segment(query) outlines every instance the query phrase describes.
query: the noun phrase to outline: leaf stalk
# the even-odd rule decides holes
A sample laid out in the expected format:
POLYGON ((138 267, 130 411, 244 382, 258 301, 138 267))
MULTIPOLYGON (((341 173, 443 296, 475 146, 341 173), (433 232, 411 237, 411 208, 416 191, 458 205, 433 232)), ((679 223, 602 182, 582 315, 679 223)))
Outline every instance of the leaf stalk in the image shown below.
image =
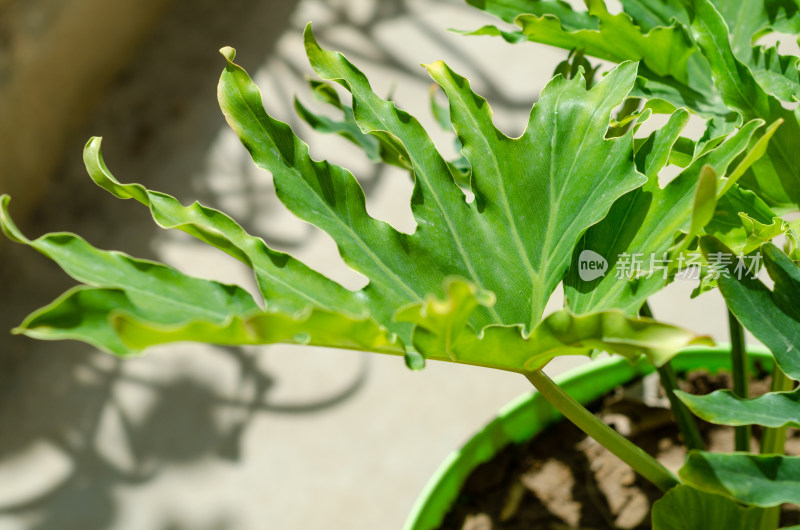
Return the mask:
MULTIPOLYGON (((675 390, 678 389, 677 376, 670 362, 656 368, 658 373, 662 387, 670 403, 672 412, 679 430, 683 436, 684 442, 689 450, 693 449, 704 450, 704 443, 698 427, 696 423, 693 415, 683 402, 679 400, 675 394, 675 390)), ((653 314, 649 305, 646 301, 640 309, 640 315, 653 319, 653 314)))
MULTIPOLYGON (((733 391, 735 395, 746 400, 749 396, 749 376, 747 360, 747 355, 745 351, 745 340, 743 327, 730 310, 728 310, 729 327, 731 346, 731 362, 733 382, 733 391)), ((734 433, 734 446, 736 451, 750 451, 751 429, 751 425, 735 426, 734 433)))
POLYGON ((649 481, 665 492, 680 483, 679 479, 654 458, 603 422, 563 390, 545 374, 540 370, 525 373, 526 377, 541 394, 546 399, 570 421, 649 481))
MULTIPOLYGON (((760 451, 763 454, 783 454, 785 450, 786 428, 787 427, 766 428, 762 436, 760 451)), ((770 390, 772 392, 779 392, 793 390, 795 382, 784 374, 776 362, 773 368, 772 380, 770 390)), ((761 518, 761 523, 758 530, 773 530, 779 527, 780 511, 780 505, 774 507, 766 508, 761 518)))

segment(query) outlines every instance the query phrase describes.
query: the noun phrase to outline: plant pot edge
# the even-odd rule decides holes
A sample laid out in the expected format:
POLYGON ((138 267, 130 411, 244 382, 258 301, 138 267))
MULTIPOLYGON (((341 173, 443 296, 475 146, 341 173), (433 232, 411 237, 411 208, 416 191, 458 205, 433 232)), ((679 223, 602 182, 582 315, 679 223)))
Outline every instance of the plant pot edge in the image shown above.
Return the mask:
MULTIPOLYGON (((501 408, 495 417, 468 440, 462 447, 451 452, 438 467, 417 498, 403 526, 403 530, 432 530, 439 527, 459 493, 464 482, 474 468, 492 458, 509 443, 522 443, 543 431, 563 417, 537 392, 533 390, 519 396, 501 408)), ((622 357, 614 356, 589 362, 567 371, 554 379, 566 392, 583 404, 593 401, 616 387, 653 372, 654 368, 645 361, 632 364, 622 357)), ((720 344, 712 347, 700 346, 685 348, 671 362, 677 372, 706 369, 713 373, 728 367, 730 363, 730 345, 720 344)), ((747 347, 751 371, 759 361, 765 369, 770 370, 773 358, 768 349, 758 344, 747 347)))

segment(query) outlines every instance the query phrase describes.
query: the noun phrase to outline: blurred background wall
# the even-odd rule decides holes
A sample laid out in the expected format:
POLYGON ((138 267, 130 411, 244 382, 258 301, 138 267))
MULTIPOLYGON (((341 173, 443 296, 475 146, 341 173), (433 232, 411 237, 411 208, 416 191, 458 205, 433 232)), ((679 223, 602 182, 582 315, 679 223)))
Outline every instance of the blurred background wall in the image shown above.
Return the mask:
POLYGON ((171 0, 121 0, 113 2, 98 0, 0 0, 0 132, 0 191, 14 194, 16 211, 21 214, 29 210, 40 196, 63 154, 65 145, 107 85, 129 61, 171 0))

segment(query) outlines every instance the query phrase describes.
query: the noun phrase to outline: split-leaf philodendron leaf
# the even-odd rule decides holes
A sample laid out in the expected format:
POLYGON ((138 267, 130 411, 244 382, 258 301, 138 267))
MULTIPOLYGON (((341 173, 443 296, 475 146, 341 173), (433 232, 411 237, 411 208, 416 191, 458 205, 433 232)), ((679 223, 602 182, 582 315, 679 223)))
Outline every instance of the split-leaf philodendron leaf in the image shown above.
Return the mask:
MULTIPOLYGON (((666 285, 670 279, 663 265, 675 256, 669 255, 679 232, 695 232, 720 216, 707 216, 714 209, 713 190, 726 186, 728 178, 715 178, 728 174, 728 168, 747 148, 755 132, 764 123, 755 120, 746 124, 715 148, 698 157, 675 178, 662 188, 658 181, 658 173, 667 165, 670 153, 688 119, 688 112, 682 108, 671 115, 667 123, 648 137, 636 154, 637 166, 649 179, 644 186, 625 195, 616 202, 605 219, 588 230, 577 246, 569 273, 565 280, 565 292, 570 309, 579 313, 594 311, 600 308, 615 307, 635 315, 646 299, 666 285), (581 278, 579 269, 581 253, 592 251, 608 260, 608 272, 603 276, 587 282, 581 278), (633 260, 639 260, 643 274, 630 277, 634 273, 633 260), (705 187, 711 187, 698 196, 698 185, 710 180, 705 187), (701 204, 697 201, 711 193, 710 204, 701 204), (707 212, 698 217, 697 212, 707 212)), ((727 230, 737 234, 735 224, 727 230)))
MULTIPOLYGON (((449 117, 468 163, 474 201, 467 201, 452 164, 444 160, 416 119, 373 92, 364 75, 340 54, 321 49, 307 28, 304 42, 312 66, 324 80, 338 82, 353 94, 352 115, 344 108, 347 132, 374 152, 375 145, 363 139, 376 137, 381 148, 391 147, 416 180, 410 208, 418 225, 413 234, 402 233, 367 214, 363 191, 349 170, 309 157, 308 148, 285 124, 270 117, 263 108, 259 91, 245 71, 233 62, 233 49, 222 49, 227 62, 217 90, 223 114, 259 166, 272 172, 278 197, 297 216, 322 228, 334 239, 345 262, 370 280, 365 288, 353 292, 249 234, 224 213, 195 203, 186 207, 168 195, 116 180, 102 159, 98 137, 88 142, 83 157, 92 180, 120 199, 134 199, 147 207, 160 227, 179 229, 224 251, 253 269, 264 305, 260 306, 243 289, 189 277, 167 266, 93 248, 75 235, 54 233, 29 242, 11 222, 4 197, 1 224, 8 237, 44 252, 85 285, 74 289, 28 318, 17 331, 42 338, 74 338, 122 355, 174 340, 197 340, 221 344, 296 343, 404 354, 415 367, 425 357, 520 371, 538 369, 559 354, 589 354, 597 348, 635 358, 643 354, 658 366, 686 344, 707 341, 684 330, 610 309, 612 305, 578 316, 564 309, 542 320, 545 304, 567 270, 575 244, 588 228, 603 219, 616 200, 640 187, 646 179, 634 162, 632 132, 606 139, 612 110, 625 100, 635 81, 637 64, 623 63, 588 90, 582 77, 552 79, 531 111, 524 134, 511 139, 494 127, 488 103, 471 90, 468 82, 440 61, 425 67, 449 99, 449 117), (77 272, 73 262, 80 262, 88 272, 77 272)), ((317 86, 334 106, 330 87, 317 86)))
POLYGON ((783 123, 769 144, 766 154, 742 177, 742 186, 757 191, 770 206, 800 205, 800 151, 793 147, 800 134, 799 114, 781 105, 781 100, 791 102, 800 99, 797 56, 779 56, 775 48, 756 47, 755 39, 772 32, 796 33, 800 27, 800 11, 794 0, 623 0, 624 13, 610 16, 602 0, 587 0, 588 12, 576 12, 563 2, 539 0, 529 2, 497 0, 466 1, 521 27, 515 31, 503 31, 490 25, 471 34, 501 35, 511 42, 530 40, 569 49, 580 48, 588 55, 612 61, 641 60, 636 87, 630 94, 648 99, 648 105, 657 106, 658 99, 673 108, 686 107, 712 121, 702 143, 730 132, 736 124, 756 119, 771 123, 781 119, 783 123))
MULTIPOLYGON (((587 0, 588 13, 579 15, 561 2, 533 2, 514 10, 513 22, 520 27, 519 31, 512 32, 502 31, 493 26, 486 26, 468 34, 477 35, 499 35, 511 42, 528 40, 568 49, 584 49, 586 54, 602 59, 618 62, 629 60, 642 61, 651 70, 660 76, 672 76, 685 82, 687 75, 687 60, 696 51, 681 25, 668 27, 658 26, 645 35, 626 14, 611 15, 608 11, 603 0, 587 0), (568 28, 559 15, 567 20, 574 19, 579 20, 582 27, 568 28), (534 13, 536 5, 542 6, 541 14, 534 13)), ((502 2, 490 0, 482 7, 488 11, 502 2)), ((498 14, 503 12, 495 10, 498 14)))

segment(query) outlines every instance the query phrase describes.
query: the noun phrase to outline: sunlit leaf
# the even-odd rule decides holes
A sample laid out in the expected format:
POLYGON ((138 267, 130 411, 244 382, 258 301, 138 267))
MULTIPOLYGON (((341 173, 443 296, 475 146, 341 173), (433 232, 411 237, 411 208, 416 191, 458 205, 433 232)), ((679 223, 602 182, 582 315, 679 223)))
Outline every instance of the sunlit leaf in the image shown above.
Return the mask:
POLYGON ((617 201, 605 219, 588 230, 577 246, 572 261, 572 266, 565 280, 565 294, 570 308, 577 313, 591 312, 602 308, 615 307, 635 316, 645 300, 667 284, 676 258, 670 252, 680 232, 690 232, 698 184, 702 170, 707 166, 718 175, 725 175, 729 166, 747 147, 761 123, 757 121, 748 123, 717 147, 697 158, 683 171, 663 188, 659 185, 658 174, 666 165, 670 157, 670 152, 688 119, 687 111, 677 111, 663 127, 653 133, 637 152, 637 166, 648 176, 648 182, 641 188, 629 193, 617 201), (580 275, 581 255, 585 251, 592 251, 608 261, 608 270, 605 275, 587 281, 580 275))
POLYGON ((598 20, 584 11, 575 11, 570 4, 562 0, 466 0, 468 4, 498 17, 509 23, 513 23, 517 16, 525 14, 540 16, 549 15, 557 17, 561 22, 564 28, 570 31, 581 29, 598 29, 598 20))
POLYGON ((415 119, 374 93, 362 74, 341 55, 320 49, 307 29, 306 46, 313 68, 325 79, 338 81, 353 94, 355 119, 363 131, 394 139, 405 147, 417 178, 411 207, 419 227, 413 235, 400 234, 385 223, 370 218, 364 209, 362 192, 349 172, 324 162, 311 162, 305 145, 263 111, 257 90, 242 69, 230 61, 220 84, 222 110, 259 165, 273 171, 278 196, 296 215, 323 228, 335 239, 346 262, 371 280, 362 292, 364 300, 381 323, 390 320, 393 309, 422 299, 429 293, 440 293, 444 278, 456 275, 496 294, 498 302, 493 308, 478 308, 470 320, 478 329, 491 323, 536 325, 548 298, 568 266, 570 248, 586 228, 603 217, 614 198, 640 185, 644 178, 633 167, 630 136, 608 141, 604 138, 611 109, 621 102, 634 79, 635 65, 624 64, 589 92, 580 80, 554 79, 533 108, 526 132, 518 139, 509 139, 492 126, 487 103, 471 91, 466 81, 439 62, 427 68, 450 98, 451 118, 473 169, 472 178, 475 202, 468 204, 441 155, 415 119), (493 152, 480 151, 490 145, 493 152), (486 250, 493 249, 488 260, 486 250))
POLYGON ((737 255, 748 254, 758 249, 763 244, 786 232, 786 225, 755 193, 734 186, 719 198, 713 218, 704 228, 704 232, 714 236, 722 242, 737 255))
POLYGON ((588 16, 596 20, 597 29, 585 29, 589 23, 582 19, 581 29, 568 29, 563 23, 576 14, 555 2, 532 2, 529 10, 524 10, 513 20, 520 28, 519 32, 502 31, 491 25, 466 34, 475 35, 495 35, 504 37, 510 42, 518 42, 525 39, 567 49, 580 48, 587 54, 598 58, 619 62, 628 60, 641 61, 658 76, 671 76, 684 81, 687 77, 687 61, 696 50, 681 26, 657 27, 646 33, 634 25, 630 17, 623 13, 611 15, 602 0, 587 0, 588 16), (540 13, 536 13, 537 7, 541 7, 540 13))
POLYGON ((402 343, 371 319, 358 319, 336 312, 314 308, 296 314, 259 312, 242 315, 231 314, 225 322, 215 322, 199 319, 184 323, 171 325, 167 323, 149 321, 127 312, 115 312, 112 316, 112 325, 123 342, 130 347, 141 349, 151 346, 179 341, 195 341, 225 345, 248 345, 282 343, 320 346, 401 355, 405 353, 402 343))
MULTIPOLYGON (((675 327, 609 310, 578 316, 563 310, 541 320, 546 302, 566 272, 575 243, 589 227, 603 219, 616 199, 641 186, 645 179, 634 163, 632 130, 610 139, 611 111, 625 101, 636 77, 636 63, 621 64, 588 90, 582 76, 557 77, 545 87, 521 137, 511 139, 493 126, 489 104, 471 90, 467 81, 439 61, 426 67, 449 99, 449 118, 471 172, 469 183, 475 199, 468 203, 453 164, 447 162, 415 119, 373 92, 363 74, 340 54, 321 49, 308 28, 305 46, 313 67, 323 79, 341 83, 352 95, 352 115, 328 84, 313 85, 321 100, 344 112, 344 125, 327 122, 309 112, 306 117, 320 127, 344 127, 358 143, 370 137, 402 154, 416 182, 410 206, 418 227, 413 234, 402 233, 367 214, 363 191, 351 173, 341 167, 310 159, 307 146, 286 125, 270 117, 262 106, 260 92, 245 71, 233 62, 233 49, 222 49, 227 63, 217 91, 223 113, 258 165, 272 172, 278 198, 299 217, 322 228, 334 239, 346 264, 369 279, 365 288, 352 292, 288 255, 273 251, 223 213, 197 204, 183 206, 174 198, 134 184, 122 184, 111 175, 100 154, 100 139, 91 139, 83 153, 89 174, 99 185, 121 199, 133 198, 147 206, 159 226, 179 229, 230 254, 253 268, 266 306, 260 309, 242 289, 191 278, 163 265, 126 258, 124 265, 142 269, 142 278, 117 267, 118 279, 103 283, 75 274, 87 286, 75 289, 29 318, 56 335, 76 337, 118 353, 179 340, 197 340, 219 344, 257 344, 284 342, 405 354, 409 365, 417 367, 425 357, 521 371, 541 368, 552 357, 601 349, 635 358, 643 354, 659 365, 685 345, 707 340, 675 327), (135 286, 167 271, 175 293, 154 283, 148 297, 169 294, 170 300, 198 313, 211 303, 214 314, 184 314, 140 296, 135 286), (445 280, 455 277, 450 286, 462 285, 461 305, 443 302, 445 280), (460 336, 457 348, 430 338, 444 334, 460 336), (72 311, 87 317, 71 323, 63 317, 72 311), (496 304, 475 293, 491 293, 496 304)), ((88 269, 98 268, 105 258, 87 254, 80 262, 88 269)), ((3 224, 9 238, 25 241, 9 221, 3 224)))
POLYGON ((562 355, 591 355, 594 349, 620 354, 634 360, 644 355, 655 365, 663 365, 680 349, 691 344, 711 344, 710 340, 679 328, 648 319, 631 318, 620 311, 609 311, 577 316, 564 309, 547 316, 527 337, 521 326, 488 326, 478 333, 468 323, 470 315, 476 307, 494 304, 493 297, 479 291, 473 286, 462 281, 449 281, 447 299, 428 298, 424 303, 410 305, 398 312, 396 319, 416 324, 413 344, 419 352, 446 352, 452 361, 498 367, 517 366, 521 372, 540 369, 553 358, 562 355))
POLYGON ((778 100, 767 93, 757 82, 748 66, 735 57, 728 40, 728 28, 723 18, 708 0, 698 0, 689 4, 683 0, 691 21, 690 29, 695 40, 711 66, 711 74, 715 85, 725 103, 739 111, 745 120, 759 118, 771 123, 781 118, 784 123, 776 132, 769 144, 766 155, 753 165, 751 174, 745 175, 741 181, 743 186, 757 191, 768 204, 800 203, 800 152, 795 145, 800 133, 800 125, 794 113, 784 108, 778 100))
POLYGON ((174 198, 166 194, 149 190, 138 184, 120 184, 108 169, 101 155, 101 138, 93 138, 87 143, 84 153, 84 161, 89 174, 96 184, 121 199, 134 199, 148 207, 156 223, 163 228, 179 229, 235 257, 253 269, 261 292, 269 308, 296 311, 305 309, 309 304, 328 309, 334 309, 357 315, 364 315, 366 311, 357 296, 337 283, 314 271, 289 255, 269 249, 261 238, 251 236, 232 219, 220 211, 195 203, 189 206, 183 206, 174 198))
POLYGON ((259 307, 248 293, 239 287, 191 277, 163 264, 134 258, 122 253, 97 249, 78 236, 68 233, 51 233, 31 241, 22 234, 13 223, 7 211, 8 196, 0 197, 0 227, 10 239, 30 246, 53 260, 73 278, 95 289, 81 288, 73 290, 49 306, 32 314, 15 331, 40 338, 70 338, 83 340, 115 353, 126 352, 108 326, 108 312, 122 310, 156 322, 175 324, 200 319, 215 323, 225 322, 231 314, 246 314, 259 311, 259 307))

